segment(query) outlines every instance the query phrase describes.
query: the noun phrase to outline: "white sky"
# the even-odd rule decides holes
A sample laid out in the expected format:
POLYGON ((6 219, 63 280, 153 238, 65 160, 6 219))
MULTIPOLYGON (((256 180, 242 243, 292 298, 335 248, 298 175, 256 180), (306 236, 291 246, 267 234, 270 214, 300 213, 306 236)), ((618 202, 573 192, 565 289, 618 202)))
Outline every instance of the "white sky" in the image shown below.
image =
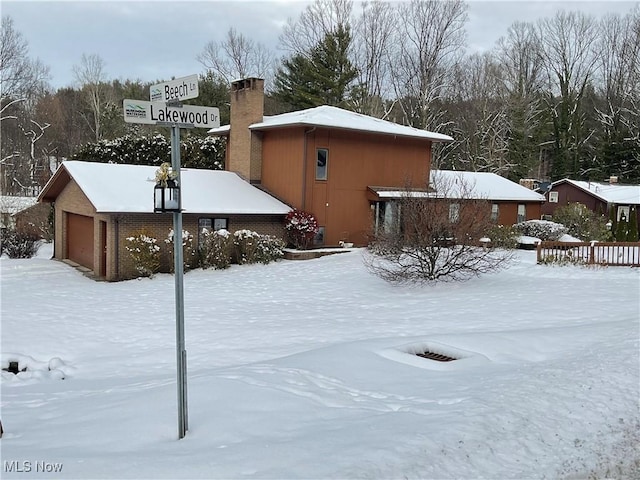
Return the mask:
MULTIPOLYGON (((73 85, 72 67, 80 62, 82 54, 97 54, 103 59, 108 79, 159 81, 203 72, 203 66, 195 59, 208 42, 222 40, 231 27, 252 40, 261 43, 277 52, 279 34, 288 17, 296 18, 309 2, 290 0, 237 1, 129 1, 125 2, 105 1, 56 1, 2 0, 2 16, 9 15, 14 21, 14 26, 29 42, 30 54, 50 67, 52 87, 56 88, 73 85)), ((469 48, 473 50, 489 50, 514 21, 534 21, 539 18, 553 15, 558 10, 580 10, 599 18, 607 12, 626 13, 638 2, 594 1, 545 2, 518 0, 505 2, 471 0, 469 4, 469 20, 467 27, 469 48)))

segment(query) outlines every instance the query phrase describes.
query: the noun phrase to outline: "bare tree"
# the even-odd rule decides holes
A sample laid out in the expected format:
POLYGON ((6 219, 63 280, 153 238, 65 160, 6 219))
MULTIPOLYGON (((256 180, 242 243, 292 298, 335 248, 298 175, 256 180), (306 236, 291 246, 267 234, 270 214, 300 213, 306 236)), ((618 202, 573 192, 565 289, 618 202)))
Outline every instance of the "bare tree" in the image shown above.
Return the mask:
MULTIPOLYGON (((505 176, 512 167, 507 158, 509 129, 506 104, 501 99, 501 85, 499 81, 498 66, 490 53, 470 55, 453 69, 453 81, 447 96, 452 99, 447 111, 455 125, 454 133, 457 143, 451 147, 446 159, 448 168, 473 171, 487 171, 505 176)), ((441 158, 439 168, 442 168, 443 162, 441 158)))
POLYGON ((31 127, 34 123, 33 114, 38 98, 43 95, 48 86, 49 70, 38 60, 34 60, 29 57, 28 44, 20 32, 16 31, 11 18, 6 16, 2 18, 2 29, 0 35, 0 122, 2 130, 2 142, 0 142, 0 189, 6 194, 38 194, 31 191, 35 184, 36 170, 38 163, 36 142, 41 139, 45 126, 36 133, 31 127))
POLYGON ((390 72, 391 52, 395 49, 392 45, 395 40, 394 34, 397 22, 396 13, 391 3, 376 0, 372 2, 363 2, 361 6, 361 14, 354 27, 354 45, 352 62, 356 67, 359 73, 358 83, 360 91, 353 95, 353 105, 355 110, 361 113, 383 118, 387 117, 389 110, 385 104, 385 99, 389 98, 392 91, 390 72))
POLYGON ((229 83, 237 79, 255 76, 262 78, 268 83, 273 74, 274 56, 264 45, 254 42, 238 32, 232 27, 228 32, 225 40, 218 42, 211 41, 206 44, 203 51, 197 56, 197 60, 208 70, 218 77, 229 83))
MULTIPOLYGON (((530 175, 540 167, 540 149, 539 144, 545 142, 542 138, 543 120, 543 108, 541 104, 542 92, 544 84, 543 65, 540 40, 533 23, 515 22, 509 28, 506 36, 500 38, 494 52, 498 66, 497 79, 501 85, 500 98, 505 108, 509 135, 507 159, 509 176, 514 180, 530 175)), ((548 174, 539 170, 535 174, 540 178, 548 174)))
POLYGON ((465 181, 461 176, 446 176, 434 175, 430 187, 421 191, 407 189, 395 204, 385 206, 395 212, 395 220, 374 228, 373 239, 363 260, 370 272, 391 283, 428 283, 462 281, 506 267, 513 256, 512 250, 490 249, 481 246, 481 240, 490 230, 493 225, 491 218, 491 204, 475 191, 475 185, 465 181))
POLYGON ((0 86, 2 99, 13 99, 30 97, 36 94, 41 94, 46 87, 46 83, 49 78, 49 69, 38 60, 34 60, 29 57, 28 44, 20 32, 15 30, 12 19, 8 16, 3 16, 0 35, 0 86))
POLYGON ((320 43, 326 36, 340 27, 351 26, 352 0, 314 0, 300 15, 297 19, 289 18, 279 38, 281 48, 292 54, 308 54, 314 46, 320 43))
POLYGON ((635 169, 640 158, 636 158, 636 166, 630 160, 630 151, 637 151, 636 156, 640 156, 640 114, 638 110, 640 99, 638 84, 640 78, 640 7, 636 6, 635 10, 624 16, 609 14, 600 21, 599 50, 608 53, 598 57, 600 80, 600 96, 603 101, 596 105, 596 112, 599 125, 599 143, 601 147, 596 155, 597 159, 590 167, 602 177, 612 175, 626 177, 635 169))
POLYGON ((598 30, 594 18, 579 12, 567 12, 561 11, 551 18, 541 19, 538 24, 539 41, 542 47, 540 51, 547 79, 547 88, 549 93, 546 97, 547 107, 553 123, 555 155, 552 166, 552 175, 554 179, 573 175, 579 171, 581 159, 586 145, 593 132, 586 127, 583 101, 588 86, 593 77, 597 55, 596 44, 598 30))
POLYGON ((102 139, 102 121, 105 113, 113 103, 110 98, 110 88, 107 82, 103 59, 98 54, 83 54, 81 58, 80 64, 74 66, 73 71, 75 79, 80 86, 84 94, 85 99, 89 107, 91 119, 84 117, 94 134, 96 142, 102 139))
POLYGON ((440 99, 447 82, 446 76, 452 66, 460 56, 466 41, 464 26, 467 20, 467 7, 463 0, 453 0, 445 2, 434 0, 413 0, 398 4, 398 51, 394 53, 395 60, 392 68, 395 94, 403 111, 404 123, 420 128, 426 128, 436 131, 441 129, 442 112, 435 106, 435 102, 440 99))

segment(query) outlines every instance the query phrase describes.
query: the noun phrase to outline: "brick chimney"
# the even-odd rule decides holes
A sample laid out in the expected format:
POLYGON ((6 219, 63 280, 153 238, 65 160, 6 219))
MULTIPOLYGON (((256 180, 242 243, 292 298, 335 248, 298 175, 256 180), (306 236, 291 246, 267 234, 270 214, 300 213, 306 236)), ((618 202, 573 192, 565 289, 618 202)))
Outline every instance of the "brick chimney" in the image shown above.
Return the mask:
POLYGON ((260 183, 261 177, 262 147, 261 138, 259 133, 252 134, 248 127, 252 124, 263 121, 264 103, 264 80, 259 78, 248 78, 232 82, 231 87, 229 149, 227 170, 236 172, 252 183, 260 183))

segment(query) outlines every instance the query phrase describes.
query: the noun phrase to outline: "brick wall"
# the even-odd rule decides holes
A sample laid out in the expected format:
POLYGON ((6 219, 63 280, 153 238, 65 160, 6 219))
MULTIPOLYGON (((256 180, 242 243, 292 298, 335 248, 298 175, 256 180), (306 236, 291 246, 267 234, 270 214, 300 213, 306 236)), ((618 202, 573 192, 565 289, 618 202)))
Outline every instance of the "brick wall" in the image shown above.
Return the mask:
POLYGON ((53 232, 50 226, 50 218, 52 206, 50 203, 39 203, 14 214, 15 224, 17 232, 37 235, 47 240, 52 239, 53 232))
MULTIPOLYGON (((145 231, 147 235, 156 238, 161 250, 161 272, 167 272, 171 270, 173 259, 165 241, 173 227, 173 214, 119 214, 97 213, 87 198, 74 181, 70 181, 57 198, 55 204, 55 230, 54 257, 61 260, 68 258, 67 237, 67 214, 77 214, 93 218, 94 232, 93 264, 95 274, 110 281, 115 281, 138 277, 133 260, 126 248, 127 238, 145 231), (105 247, 107 254, 104 260, 105 247)), ((284 232, 284 217, 263 215, 195 215, 183 214, 183 229, 193 234, 197 243, 198 222, 199 218, 228 218, 228 230, 232 233, 238 230, 247 229, 263 234, 273 235, 283 239, 284 232)))
POLYGON ((264 80, 257 78, 249 78, 233 82, 231 86, 231 111, 229 143, 228 148, 229 155, 226 169, 238 173, 246 180, 254 183, 260 181, 261 173, 261 164, 262 150, 260 136, 252 135, 248 127, 252 124, 263 121, 264 103, 264 80))
MULTIPOLYGON (((137 276, 134 263, 126 248, 126 238, 139 233, 144 229, 148 235, 157 239, 157 243, 161 249, 161 272, 169 272, 173 265, 173 259, 170 253, 170 249, 165 241, 168 237, 169 232, 173 229, 173 214, 127 214, 114 217, 116 227, 118 243, 119 270, 117 275, 112 278, 106 277, 111 280, 119 280, 133 278, 137 276)), ((195 246, 198 241, 198 218, 228 218, 228 230, 232 233, 238 230, 246 229, 267 235, 272 235, 282 239, 284 235, 284 216, 248 215, 195 215, 183 214, 183 229, 193 235, 195 246)))

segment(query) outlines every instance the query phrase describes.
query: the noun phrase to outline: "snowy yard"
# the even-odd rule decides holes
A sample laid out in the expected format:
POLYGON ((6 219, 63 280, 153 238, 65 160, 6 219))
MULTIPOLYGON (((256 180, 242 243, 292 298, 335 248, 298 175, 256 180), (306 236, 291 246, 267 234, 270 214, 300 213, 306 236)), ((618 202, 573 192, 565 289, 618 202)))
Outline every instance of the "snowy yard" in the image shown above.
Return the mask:
POLYGON ((271 265, 235 266, 225 271, 192 271, 185 274, 185 325, 188 356, 189 433, 177 441, 174 294, 172 275, 117 283, 97 283, 50 257, 50 244, 33 260, 0 259, 2 298, 2 368, 15 361, 28 370, 18 375, 2 371, 2 478, 138 478, 312 479, 327 478, 492 479, 585 478, 590 475, 638 479, 639 406, 640 269, 538 266, 535 251, 517 251, 517 262, 506 271, 467 282, 426 287, 394 287, 365 272, 359 250, 308 261, 281 261, 271 265), (427 347, 462 358, 445 364, 413 355, 427 347))

